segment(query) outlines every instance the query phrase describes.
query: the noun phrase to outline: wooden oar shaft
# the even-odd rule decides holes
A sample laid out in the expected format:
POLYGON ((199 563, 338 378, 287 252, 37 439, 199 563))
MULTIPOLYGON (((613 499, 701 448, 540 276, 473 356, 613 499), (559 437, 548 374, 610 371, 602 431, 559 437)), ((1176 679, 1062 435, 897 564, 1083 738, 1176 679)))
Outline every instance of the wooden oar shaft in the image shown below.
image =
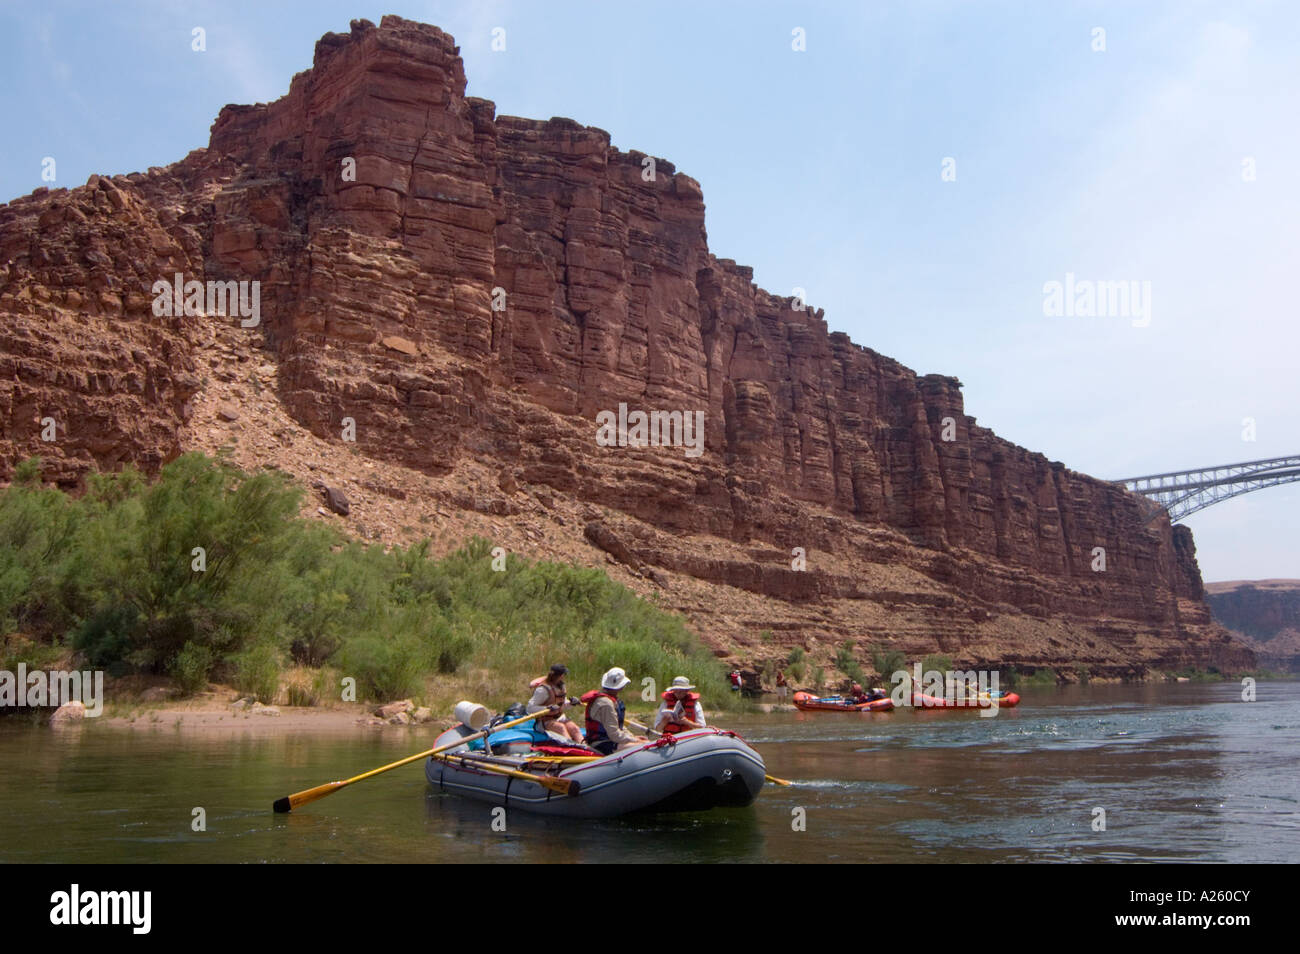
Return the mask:
POLYGON ((578 795, 579 783, 575 780, 535 774, 522 771, 470 756, 452 755, 435 755, 431 757, 447 763, 458 763, 463 767, 490 772, 534 783, 553 791, 568 795, 578 795))
POLYGON ((345 787, 424 758, 432 757, 493 733, 522 724, 547 714, 547 709, 536 713, 462 737, 451 743, 409 756, 400 760, 347 779, 327 783, 277 800, 272 807, 276 813, 286 813, 311 802, 327 796, 345 787))

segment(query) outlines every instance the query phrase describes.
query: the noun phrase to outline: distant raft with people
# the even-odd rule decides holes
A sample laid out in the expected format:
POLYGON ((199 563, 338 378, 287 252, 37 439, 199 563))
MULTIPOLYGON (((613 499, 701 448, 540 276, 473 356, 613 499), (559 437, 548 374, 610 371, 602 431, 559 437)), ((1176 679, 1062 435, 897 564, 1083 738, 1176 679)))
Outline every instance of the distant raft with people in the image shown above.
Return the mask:
POLYGON ((878 712, 884 712, 894 710, 894 703, 888 696, 858 703, 839 695, 819 697, 808 691, 800 690, 793 695, 793 702, 797 709, 804 711, 878 712))

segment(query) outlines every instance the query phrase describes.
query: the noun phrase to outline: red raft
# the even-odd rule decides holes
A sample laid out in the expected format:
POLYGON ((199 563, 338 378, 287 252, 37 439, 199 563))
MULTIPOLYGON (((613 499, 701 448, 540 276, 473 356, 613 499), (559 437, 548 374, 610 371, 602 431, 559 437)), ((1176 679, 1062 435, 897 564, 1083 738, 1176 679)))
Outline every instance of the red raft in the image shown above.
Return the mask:
POLYGON ((989 708, 993 707, 1008 708, 1016 706, 1021 699, 1015 692, 995 695, 982 694, 976 697, 966 697, 958 696, 953 699, 921 693, 913 693, 912 706, 919 708, 989 708))
POLYGON ((889 711, 895 708, 892 700, 888 697, 857 704, 850 703, 841 696, 817 697, 807 691, 797 691, 793 698, 794 705, 801 711, 835 711, 848 712, 889 711))

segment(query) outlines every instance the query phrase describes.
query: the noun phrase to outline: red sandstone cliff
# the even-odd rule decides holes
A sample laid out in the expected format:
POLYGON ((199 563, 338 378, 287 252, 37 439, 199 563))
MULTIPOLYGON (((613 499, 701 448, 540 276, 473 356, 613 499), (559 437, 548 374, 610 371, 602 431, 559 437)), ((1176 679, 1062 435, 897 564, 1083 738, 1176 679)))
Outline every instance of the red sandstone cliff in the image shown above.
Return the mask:
POLYGON ((239 458, 341 483, 353 498, 352 530, 391 540, 442 527, 486 532, 513 550, 614 564, 615 573, 686 613, 719 650, 749 661, 799 643, 824 656, 846 638, 918 652, 942 651, 965 663, 1089 666, 1096 674, 1136 674, 1149 667, 1248 666, 1251 658, 1209 618, 1189 530, 1152 517, 1144 500, 1000 439, 966 415, 957 379, 916 373, 829 330, 821 315, 755 287, 750 270, 708 251, 700 186, 661 158, 648 182, 644 154, 613 149, 607 133, 569 121, 498 117, 490 101, 465 97, 463 65, 451 38, 435 28, 389 17, 320 40, 312 69, 296 76, 287 95, 273 104, 223 108, 208 145, 170 166, 17 199, 0 209, 0 477, 20 458, 40 453, 49 479, 73 486, 90 466, 156 465, 185 449, 234 443, 239 458), (154 317, 152 283, 178 273, 188 280, 260 281, 261 325, 246 330, 230 317, 154 317), (694 458, 673 447, 619 448, 596 444, 596 415, 624 403, 634 410, 703 411, 705 452, 694 458), (806 550, 806 571, 791 568, 794 547, 806 550), (1092 570, 1095 546, 1106 549, 1105 572, 1092 570), (41 440, 45 419, 56 420, 57 440, 41 440), (355 423, 355 444, 341 439, 347 418, 355 423))

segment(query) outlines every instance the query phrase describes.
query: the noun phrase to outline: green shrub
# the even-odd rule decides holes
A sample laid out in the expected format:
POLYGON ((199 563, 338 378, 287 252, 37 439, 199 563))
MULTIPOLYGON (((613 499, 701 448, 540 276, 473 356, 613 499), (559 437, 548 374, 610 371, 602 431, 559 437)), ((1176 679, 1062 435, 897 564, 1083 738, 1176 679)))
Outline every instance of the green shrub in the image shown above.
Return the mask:
POLYGON ((885 683, 889 683, 892 679, 894 673, 907 670, 906 654, 899 650, 891 650, 887 651, 880 647, 874 647, 871 652, 872 664, 875 671, 885 683))
POLYGON ((847 640, 836 653, 835 666, 854 682, 861 682, 864 678, 864 674, 853 653, 854 644, 852 640, 847 640))
MULTIPOLYGON (((227 678, 264 701, 274 697, 282 663, 341 666, 368 698, 391 698, 420 692, 425 674, 488 670, 487 691, 518 694, 553 661, 567 661, 574 688, 595 686, 603 669, 616 664, 661 686, 675 675, 688 674, 719 707, 735 705, 722 666, 685 622, 594 569, 509 557, 505 573, 492 570, 491 542, 477 537, 441 560, 430 558, 430 540, 391 549, 347 539, 327 525, 297 517, 302 491, 277 472, 245 474, 223 459, 188 453, 166 465, 151 484, 134 470, 88 476, 85 493, 76 498, 40 485, 38 463, 26 461, 0 497, 0 624, 30 632, 48 645, 64 634, 90 664, 119 676, 127 672, 170 673, 189 691, 206 678, 227 678)), ((294 689, 296 698, 338 698, 337 684, 322 692, 294 689)))
POLYGON ((206 689, 210 672, 216 660, 215 655, 210 647, 191 642, 187 642, 175 658, 171 666, 171 674, 184 695, 188 696, 206 689))
POLYGON ((72 647, 83 655, 88 666, 94 669, 103 669, 114 677, 124 675, 129 669, 128 660, 141 628, 139 614, 135 607, 128 604, 107 606, 99 610, 76 629, 71 638, 72 647))
POLYGON ((922 659, 922 671, 924 679, 924 674, 936 671, 943 673, 953 671, 953 666, 951 656, 940 654, 929 654, 922 659))
POLYGON ((356 678, 359 699, 386 702, 419 694, 422 687, 422 675, 425 670, 425 661, 419 643, 411 639, 386 639, 375 636, 363 636, 346 641, 334 660, 344 675, 356 678))
POLYGON ((262 643, 236 655, 233 660, 235 669, 235 685, 238 690, 254 697, 257 701, 267 704, 273 703, 278 693, 281 670, 281 653, 276 647, 268 643, 262 643))
POLYGON ((0 644, 0 671, 16 672, 18 665, 23 663, 29 670, 45 670, 57 664, 63 654, 59 647, 39 643, 17 635, 5 638, 0 644))

